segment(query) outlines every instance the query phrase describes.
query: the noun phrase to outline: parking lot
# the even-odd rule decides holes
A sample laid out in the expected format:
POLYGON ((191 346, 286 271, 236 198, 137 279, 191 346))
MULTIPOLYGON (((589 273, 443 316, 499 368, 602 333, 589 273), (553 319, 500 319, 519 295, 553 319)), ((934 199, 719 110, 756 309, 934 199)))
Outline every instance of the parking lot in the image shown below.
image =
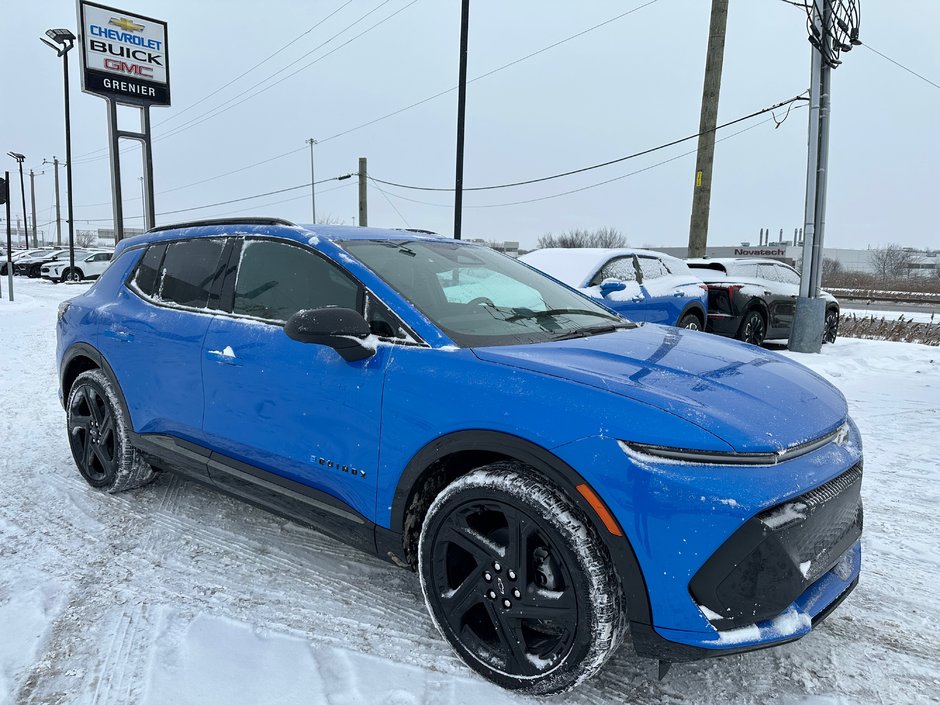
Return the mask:
MULTIPOLYGON (((523 701, 473 676, 437 634, 425 609, 416 575, 368 557, 301 526, 171 475, 162 476, 149 487, 119 495, 98 494, 76 472, 64 432, 64 415, 56 396, 54 323, 58 303, 87 287, 17 279, 17 302, 0 301, 0 438, 0 703, 386 703, 507 703, 523 701)), ((940 416, 940 350, 912 344, 841 339, 818 355, 795 356, 842 389, 865 440, 863 568, 860 586, 820 628, 801 641, 770 650, 705 662, 676 665, 663 682, 656 681, 655 662, 636 659, 627 644, 599 675, 573 692, 547 700, 560 703, 934 703, 940 688, 940 606, 935 595, 940 572, 940 475, 936 455, 940 416)))

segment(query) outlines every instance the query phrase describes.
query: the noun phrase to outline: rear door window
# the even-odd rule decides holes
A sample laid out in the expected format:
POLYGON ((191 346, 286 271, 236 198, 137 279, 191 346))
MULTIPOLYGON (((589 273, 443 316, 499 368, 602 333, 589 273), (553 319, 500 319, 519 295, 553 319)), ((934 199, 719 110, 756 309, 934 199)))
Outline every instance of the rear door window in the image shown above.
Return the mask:
POLYGON ((640 265, 644 280, 650 280, 660 278, 668 275, 669 273, 662 261, 656 258, 639 256, 638 261, 640 265))
POLYGON ((185 241, 173 242, 168 245, 158 280, 156 296, 164 302, 170 302, 192 308, 205 308, 208 303, 210 289, 220 269, 224 240, 218 239, 199 238, 185 241))

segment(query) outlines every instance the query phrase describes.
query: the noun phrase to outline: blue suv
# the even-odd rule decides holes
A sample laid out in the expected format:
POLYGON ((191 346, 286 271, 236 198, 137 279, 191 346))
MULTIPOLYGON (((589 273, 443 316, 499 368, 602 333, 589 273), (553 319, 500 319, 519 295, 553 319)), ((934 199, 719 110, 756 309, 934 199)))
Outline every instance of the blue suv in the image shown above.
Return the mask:
POLYGON ((855 588, 860 568, 862 445, 842 394, 810 370, 770 351, 673 327, 631 324, 585 295, 486 247, 406 231, 294 225, 274 219, 240 219, 163 227, 119 243, 112 263, 91 289, 59 307, 57 356, 70 445, 79 471, 91 486, 113 493, 141 486, 161 471, 177 472, 304 523, 418 573, 432 620, 468 666, 503 687, 538 695, 566 690, 599 670, 628 634, 637 654, 659 659, 661 675, 670 663, 767 647, 803 637, 855 588))

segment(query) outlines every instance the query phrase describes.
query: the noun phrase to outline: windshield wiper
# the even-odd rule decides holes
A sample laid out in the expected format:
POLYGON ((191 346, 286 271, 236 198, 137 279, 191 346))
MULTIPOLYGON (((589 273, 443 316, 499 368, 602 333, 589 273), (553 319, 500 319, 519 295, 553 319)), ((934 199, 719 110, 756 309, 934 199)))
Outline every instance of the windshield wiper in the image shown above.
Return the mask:
POLYGON ((596 335, 614 332, 618 330, 636 328, 637 324, 627 321, 624 321, 607 325, 593 326, 566 331, 557 335, 552 337, 552 340, 564 340, 589 337, 596 335))
POLYGON ((571 314, 580 315, 588 315, 613 321, 617 320, 614 316, 584 309, 549 309, 540 311, 536 311, 527 309, 515 309, 521 312, 507 318, 503 319, 508 322, 530 318, 539 321, 546 318, 571 314))

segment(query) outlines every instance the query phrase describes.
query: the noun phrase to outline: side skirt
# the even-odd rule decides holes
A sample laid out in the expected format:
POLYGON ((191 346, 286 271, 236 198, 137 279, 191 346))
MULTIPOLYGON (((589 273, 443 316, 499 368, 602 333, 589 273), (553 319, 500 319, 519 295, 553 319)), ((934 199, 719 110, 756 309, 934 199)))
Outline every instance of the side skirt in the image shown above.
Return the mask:
POLYGON ((195 444, 165 435, 131 433, 132 443, 154 467, 175 473, 202 483, 261 508, 311 527, 350 546, 391 561, 384 551, 379 553, 376 547, 376 532, 384 537, 391 532, 377 526, 340 500, 328 494, 305 485, 228 457, 195 444))

